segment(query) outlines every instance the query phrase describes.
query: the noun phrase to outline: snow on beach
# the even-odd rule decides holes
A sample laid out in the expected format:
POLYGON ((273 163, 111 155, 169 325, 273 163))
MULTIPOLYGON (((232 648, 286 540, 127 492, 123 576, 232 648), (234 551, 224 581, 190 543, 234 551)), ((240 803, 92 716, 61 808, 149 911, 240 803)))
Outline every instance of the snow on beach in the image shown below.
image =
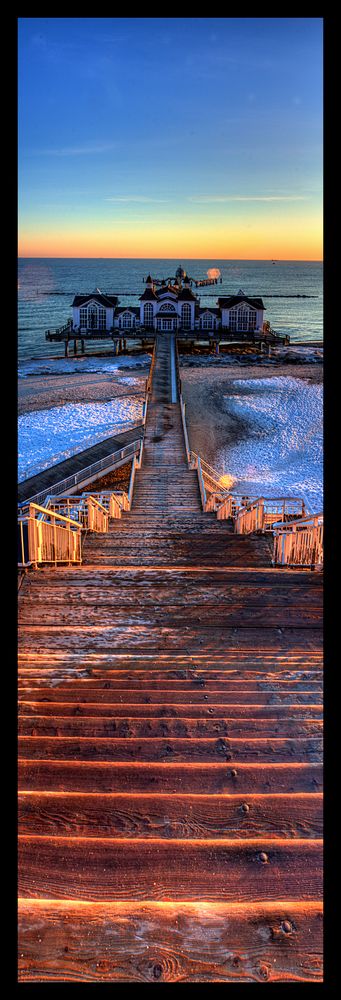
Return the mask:
POLYGON ((102 403, 73 403, 23 414, 18 419, 18 478, 20 482, 88 447, 112 435, 128 430, 142 420, 142 398, 125 396, 102 403))
POLYGON ((322 455, 323 449, 322 412, 323 386, 292 377, 275 376, 262 379, 238 379, 230 381, 231 391, 223 397, 222 406, 229 413, 247 422, 247 433, 242 440, 216 451, 214 463, 221 472, 232 477, 231 492, 273 496, 302 496, 310 512, 317 512, 323 509, 322 455))
POLYGON ((227 367, 232 369, 239 366, 254 368, 258 366, 275 369, 282 365, 299 367, 309 365, 321 365, 323 361, 323 347, 310 345, 272 346, 270 356, 252 349, 252 353, 242 344, 235 344, 233 352, 227 352, 223 350, 217 355, 213 353, 209 354, 190 354, 181 356, 181 366, 187 369, 195 367, 206 368, 222 368, 227 367))
MULTIPOLYGON (((191 446, 222 473, 229 474, 233 493, 303 496, 309 510, 322 510, 322 365, 322 352, 305 346, 280 350, 280 357, 269 367, 269 359, 253 359, 224 355, 181 358, 181 372, 191 446), (286 356, 289 349, 292 357, 299 354, 299 366, 293 369, 286 356)), ((139 354, 134 356, 40 359, 21 363, 19 375, 19 481, 23 480, 111 435, 130 428, 141 421, 146 376, 150 363, 150 354, 139 354)))
MULTIPOLYGON (((22 379, 34 376, 88 374, 98 373, 105 375, 116 374, 118 375, 126 369, 139 371, 139 369, 146 370, 150 365, 152 357, 148 354, 141 353, 137 355, 123 355, 115 357, 90 357, 74 358, 34 359, 30 361, 21 362, 18 371, 18 378, 22 379)), ((129 380, 125 375, 126 384, 129 380)))

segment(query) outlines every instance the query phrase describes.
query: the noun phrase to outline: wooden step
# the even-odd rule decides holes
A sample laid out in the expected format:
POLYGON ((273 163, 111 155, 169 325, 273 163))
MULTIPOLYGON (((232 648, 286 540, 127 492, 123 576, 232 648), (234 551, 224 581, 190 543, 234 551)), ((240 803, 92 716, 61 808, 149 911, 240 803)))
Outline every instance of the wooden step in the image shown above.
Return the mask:
POLYGON ((87 902, 66 900, 19 899, 19 977, 22 982, 60 981, 61 971, 65 981, 128 982, 177 982, 181 983, 220 982, 320 982, 322 977, 322 903, 292 900, 283 902, 207 903, 135 901, 131 902, 87 902))
POLYGON ((221 652, 222 648, 228 649, 233 644, 241 649, 284 652, 288 649, 322 651, 322 630, 314 626, 303 628, 288 628, 216 627, 212 629, 183 627, 180 632, 177 628, 163 627, 158 628, 126 627, 110 627, 105 628, 97 626, 78 628, 75 621, 74 626, 52 627, 21 625, 19 640, 19 648, 21 652, 47 656, 52 651, 80 654, 86 657, 91 644, 93 654, 110 653, 114 648, 117 653, 137 651, 141 654, 147 653, 186 652, 190 654, 202 651, 207 655, 221 652))
MULTIPOLYGON (((173 705, 181 704, 185 706, 208 703, 212 706, 235 704, 252 705, 284 706, 288 704, 311 705, 321 705, 321 690, 298 691, 294 690, 261 691, 248 688, 240 690, 239 685, 232 691, 221 687, 217 690, 211 690, 205 685, 196 685, 190 682, 186 688, 169 687, 164 686, 143 688, 119 687, 112 688, 109 681, 100 686, 93 687, 85 682, 78 684, 67 683, 52 687, 40 686, 32 690, 36 702, 78 702, 82 693, 82 702, 110 703, 119 704, 130 703, 133 699, 135 703, 173 705)), ((19 687, 19 699, 27 696, 32 689, 19 687)))
MULTIPOLYGON (((60 678, 57 685, 56 681, 53 686, 59 689, 91 691, 107 690, 125 690, 182 692, 186 695, 194 690, 204 689, 206 693, 218 692, 238 697, 251 694, 274 694, 278 696, 292 696, 299 692, 307 694, 322 695, 322 680, 296 678, 274 679, 267 681, 251 675, 249 679, 242 678, 232 679, 217 671, 217 677, 210 677, 207 670, 189 670, 185 671, 173 672, 169 670, 164 673, 150 675, 148 671, 130 672, 126 670, 105 672, 103 676, 96 672, 96 676, 60 678)), ((44 687, 43 679, 26 678, 24 682, 20 674, 19 681, 19 689, 22 696, 28 690, 44 687)))
POLYGON ((137 738, 146 737, 183 737, 189 739, 221 737, 236 737, 241 738, 245 736, 268 738, 277 737, 308 738, 322 735, 322 719, 283 716, 278 719, 271 717, 255 718, 215 717, 192 719, 185 716, 175 719, 171 717, 151 718, 126 716, 121 718, 108 714, 93 714, 93 707, 82 704, 82 716, 69 714, 44 714, 44 705, 39 716, 36 704, 34 719, 31 714, 26 714, 24 704, 18 722, 18 735, 36 736, 99 737, 137 738))
POLYGON ((19 835, 19 896, 24 898, 67 899, 95 901, 160 900, 188 900, 189 896, 195 901, 234 901, 245 902, 286 900, 319 900, 322 892, 322 840, 294 839, 269 839, 269 834, 261 839, 229 840, 165 840, 158 838, 147 840, 139 839, 67 837, 26 836, 19 835))
POLYGON ((294 838, 315 839, 322 836, 322 795, 318 793, 286 795, 249 795, 245 798, 238 794, 221 795, 187 794, 132 795, 128 793, 104 794, 49 792, 42 793, 32 792, 19 793, 18 812, 19 832, 23 835, 89 837, 119 837, 177 839, 261 838, 271 833, 271 838, 294 838))
POLYGON ((152 794, 194 794, 198 793, 215 794, 238 793, 243 794, 290 794, 299 792, 314 793, 322 791, 323 771, 321 764, 313 762, 268 762, 265 768, 264 763, 224 762, 217 763, 197 762, 188 763, 158 762, 112 762, 27 759, 19 759, 19 791, 41 791, 45 790, 112 793, 121 792, 135 794, 147 793, 152 794))
POLYGON ((288 763, 293 760, 298 763, 304 763, 307 759, 317 763, 322 762, 322 739, 316 736, 298 739, 275 737, 269 738, 231 737, 185 739, 169 737, 165 738, 118 738, 66 737, 18 736, 18 749, 21 757, 33 760, 69 760, 114 762, 112 761, 132 762, 137 759, 141 762, 158 762, 163 763, 170 761, 177 763, 195 762, 214 763, 221 761, 240 763, 288 763))
MULTIPOLYGON (((97 624, 103 627, 112 625, 141 626, 169 626, 181 628, 182 623, 192 627, 209 627, 246 626, 257 627, 290 626, 294 623, 301 628, 308 626, 322 626, 323 616, 322 608, 280 606, 260 607, 248 603, 211 605, 205 607, 180 605, 130 607, 114 606, 110 603, 97 604, 97 600, 94 605, 74 606, 47 606, 44 610, 44 622, 54 627, 59 624, 72 626, 75 622, 75 613, 77 617, 77 627, 97 624)), ((42 610, 39 606, 35 607, 23 605, 21 613, 21 624, 40 625, 42 610)))
POLYGON ((180 719, 219 718, 271 718, 274 722, 290 714, 293 718, 322 719, 322 704, 298 704, 292 699, 287 704, 245 704, 243 700, 238 703, 225 703, 221 698, 219 703, 212 706, 207 698, 202 704, 191 704, 187 700, 177 703, 165 704, 164 701, 148 703, 148 697, 138 702, 133 700, 133 692, 129 702, 105 701, 100 702, 85 700, 81 690, 78 699, 64 700, 61 691, 60 699, 53 699, 46 695, 40 701, 36 691, 29 693, 25 692, 19 703, 19 710, 26 715, 46 715, 103 716, 110 716, 115 719, 123 717, 180 719))
POLYGON ((141 682, 141 688, 148 682, 152 688, 164 681, 166 685, 189 680, 199 687, 221 680, 224 687, 229 684, 230 690, 236 691, 248 684, 261 691, 280 690, 287 691, 294 690, 301 691, 311 689, 322 691, 323 684, 321 670, 306 670, 290 671, 272 670, 257 671, 256 665, 249 670, 246 663, 243 671, 236 669, 234 664, 220 664, 205 668, 197 662, 194 666, 168 663, 164 665, 162 660, 159 664, 153 662, 146 668, 146 662, 127 664, 118 659, 116 665, 110 664, 101 666, 83 668, 77 665, 73 668, 66 665, 59 667, 52 663, 48 666, 21 665, 19 670, 20 686, 24 688, 43 686, 57 686, 74 681, 89 681, 110 687, 112 682, 121 681, 121 686, 125 687, 131 685, 132 689, 141 682))

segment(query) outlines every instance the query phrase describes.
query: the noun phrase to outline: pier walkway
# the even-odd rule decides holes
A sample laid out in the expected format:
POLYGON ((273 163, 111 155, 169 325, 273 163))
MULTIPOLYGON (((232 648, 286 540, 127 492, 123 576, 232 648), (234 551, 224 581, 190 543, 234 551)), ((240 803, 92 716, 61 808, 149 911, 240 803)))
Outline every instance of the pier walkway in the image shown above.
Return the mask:
POLYGON ((158 337, 142 464, 136 473, 132 509, 110 523, 109 533, 86 536, 81 567, 36 570, 27 573, 20 592, 19 841, 19 975, 21 981, 245 982, 322 981, 322 778, 321 765, 322 689, 321 634, 322 616, 321 573, 271 568, 268 537, 235 534, 230 524, 202 511, 197 472, 188 470, 179 403, 174 396, 169 338, 158 337))

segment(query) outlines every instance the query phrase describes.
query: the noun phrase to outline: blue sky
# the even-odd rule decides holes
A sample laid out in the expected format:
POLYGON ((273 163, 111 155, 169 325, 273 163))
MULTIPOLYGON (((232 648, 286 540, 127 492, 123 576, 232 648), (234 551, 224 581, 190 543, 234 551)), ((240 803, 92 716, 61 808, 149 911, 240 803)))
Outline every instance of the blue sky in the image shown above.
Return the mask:
MULTIPOLYGON (((112 233, 114 251, 145 242, 147 251, 170 233, 170 246, 185 225, 195 241, 211 238, 216 225, 218 241, 236 239, 239 225, 249 248, 254 249, 264 227, 282 229, 289 241, 289 220, 305 231, 307 245, 321 233, 322 115, 322 18, 19 18, 19 216, 23 253, 48 246, 70 246, 71 233, 87 247, 95 239, 107 251, 112 233)), ((112 256, 131 255, 113 251, 112 256)))

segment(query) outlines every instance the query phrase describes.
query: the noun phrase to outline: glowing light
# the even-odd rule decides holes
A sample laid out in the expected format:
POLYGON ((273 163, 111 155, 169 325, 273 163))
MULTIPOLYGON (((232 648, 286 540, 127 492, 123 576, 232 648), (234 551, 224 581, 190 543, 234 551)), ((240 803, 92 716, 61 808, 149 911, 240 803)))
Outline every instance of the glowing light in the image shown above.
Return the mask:
POLYGON ((220 277, 220 275, 221 273, 219 268, 211 268, 207 270, 207 276, 212 279, 220 277))
POLYGON ((235 481, 235 479, 232 475, 228 474, 224 474, 224 475, 220 477, 219 482, 220 485, 224 487, 224 489, 230 489, 233 485, 235 481))

